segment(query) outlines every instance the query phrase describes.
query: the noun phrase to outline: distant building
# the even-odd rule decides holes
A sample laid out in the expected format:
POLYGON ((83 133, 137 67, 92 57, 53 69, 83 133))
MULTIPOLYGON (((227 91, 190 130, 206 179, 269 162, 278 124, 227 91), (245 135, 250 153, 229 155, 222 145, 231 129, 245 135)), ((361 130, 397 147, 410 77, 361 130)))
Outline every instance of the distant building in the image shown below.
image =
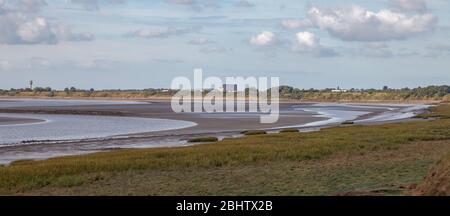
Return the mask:
POLYGON ((238 87, 237 84, 224 84, 219 90, 224 92, 227 93, 234 93, 238 91, 238 87))
POLYGON ((333 89, 332 92, 335 93, 342 93, 349 92, 349 90, 345 89, 341 89, 339 86, 337 89, 333 89))

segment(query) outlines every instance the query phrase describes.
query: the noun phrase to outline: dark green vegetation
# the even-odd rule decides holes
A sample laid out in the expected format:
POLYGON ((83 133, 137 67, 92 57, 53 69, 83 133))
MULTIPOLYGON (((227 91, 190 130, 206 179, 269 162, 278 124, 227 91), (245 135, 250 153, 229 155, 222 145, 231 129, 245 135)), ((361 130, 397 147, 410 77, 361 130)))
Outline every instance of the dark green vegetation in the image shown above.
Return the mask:
POLYGON ((147 98, 160 97, 164 98, 167 97, 171 97, 176 91, 169 90, 163 89, 155 89, 133 90, 96 90, 92 89, 86 90, 82 89, 78 89, 74 87, 66 88, 63 90, 55 90, 48 87, 44 88, 37 87, 33 89, 25 88, 27 89, 16 89, 4 90, 0 89, 0 96, 19 97, 40 97, 63 98, 137 98, 147 98))
POLYGON ((346 121, 341 123, 343 125, 352 125, 355 123, 352 121, 346 121))
POLYGON ((283 129, 279 132, 282 133, 294 133, 299 132, 299 130, 294 128, 286 128, 288 129, 283 129))
POLYGON ((345 92, 332 92, 332 89, 317 90, 313 89, 307 90, 302 90, 288 86, 282 86, 280 89, 280 94, 282 98, 287 98, 291 99, 317 101, 402 101, 427 100, 450 101, 450 86, 430 86, 422 88, 422 87, 411 89, 407 88, 399 89, 391 89, 385 86, 384 88, 379 90, 375 89, 350 89, 345 92))
POLYGON ((450 110, 448 104, 447 106, 443 105, 444 106, 434 106, 432 107, 426 112, 417 116, 419 118, 425 118, 425 119, 429 118, 448 119, 450 118, 450 110))
POLYGON ((193 138, 188 140, 188 142, 193 143, 209 142, 217 142, 218 140, 218 138, 216 137, 202 137, 198 138, 193 138))
POLYGON ((253 130, 249 131, 245 131, 241 133, 247 136, 263 135, 267 134, 267 132, 266 131, 258 130, 253 130))
MULTIPOLYGON (((350 89, 340 92, 332 92, 333 89, 300 89, 288 86, 283 86, 279 88, 281 99, 288 100, 319 101, 450 101, 450 87, 445 85, 443 86, 430 86, 422 88, 421 87, 412 89, 407 88, 399 89, 391 89, 386 86, 381 89, 350 89)), ((91 89, 87 90, 79 89, 72 87, 62 90, 54 90, 49 87, 45 88, 37 87, 33 89, 20 89, 0 90, 0 96, 21 97, 49 97, 64 98, 68 97, 73 98, 131 98, 139 99, 154 98, 170 98, 177 91, 166 89, 123 90, 97 90, 91 89)), ((247 89, 245 92, 248 97, 249 90, 247 89)), ((209 93, 205 90, 204 94, 209 93)))
MULTIPOLYGON (((6 167, 0 167, 0 194, 35 194, 116 195, 319 195, 342 194, 410 194, 415 191, 414 186, 421 183, 433 165, 450 151, 450 120, 448 115, 449 105, 443 105, 438 108, 432 109, 430 115, 439 115, 443 119, 421 120, 392 124, 368 126, 356 126, 329 128, 318 132, 302 133, 285 133, 250 136, 237 139, 228 139, 215 143, 182 148, 166 148, 142 150, 125 150, 100 153, 84 156, 57 158, 44 161, 21 161, 6 167)), ((444 173, 438 167, 436 176, 443 176, 448 180, 448 171, 444 173)), ((435 184, 427 184, 430 188, 426 190, 431 192, 435 184)), ((444 162, 444 170, 448 170, 448 163, 444 162)))

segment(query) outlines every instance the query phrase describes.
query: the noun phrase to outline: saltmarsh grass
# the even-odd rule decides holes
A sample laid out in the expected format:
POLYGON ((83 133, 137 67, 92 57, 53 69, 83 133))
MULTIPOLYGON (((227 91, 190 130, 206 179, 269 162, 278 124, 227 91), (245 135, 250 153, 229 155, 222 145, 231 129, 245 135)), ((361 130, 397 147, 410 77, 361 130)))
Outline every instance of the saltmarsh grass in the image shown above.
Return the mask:
POLYGON ((164 148, 140 150, 122 150, 92 154, 91 155, 56 158, 43 161, 20 161, 4 167, 0 167, 0 194, 4 194, 42 188, 47 186, 56 187, 69 187, 82 185, 92 181, 91 176, 100 173, 113 173, 143 170, 161 171, 168 170, 183 170, 187 168, 200 169, 215 169, 219 167, 235 167, 245 165, 272 164, 278 162, 291 162, 320 160, 334 154, 343 153, 351 155, 361 155, 386 150, 394 150, 404 145, 418 141, 450 140, 450 120, 448 116, 449 105, 441 105, 444 107, 433 109, 431 114, 439 115, 443 118, 431 121, 417 121, 391 124, 368 126, 357 125, 348 127, 338 127, 325 129, 317 132, 299 133, 260 134, 256 136, 248 136, 237 139, 227 139, 217 143, 178 148, 164 148))
POLYGON ((429 108, 427 112, 419 115, 416 117, 421 118, 435 118, 446 119, 450 118, 450 103, 447 103, 447 105, 435 106, 429 108))

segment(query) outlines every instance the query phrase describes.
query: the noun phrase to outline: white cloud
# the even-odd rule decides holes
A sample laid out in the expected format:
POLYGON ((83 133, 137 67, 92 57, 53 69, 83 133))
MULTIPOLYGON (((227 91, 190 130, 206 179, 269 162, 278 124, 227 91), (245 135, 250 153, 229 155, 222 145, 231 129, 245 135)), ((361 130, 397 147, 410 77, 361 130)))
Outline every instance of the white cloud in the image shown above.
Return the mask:
MULTIPOLYGON (((30 17, 25 13, 32 8, 25 9, 28 8, 22 5, 32 5, 31 1, 18 1, 14 3, 15 8, 6 8, 5 1, 1 0, 0 3, 0 44, 7 44, 30 43, 30 44, 37 43, 54 43, 55 39, 50 29, 49 25, 45 19, 40 17, 30 17)), ((39 4, 37 4, 33 7, 37 8, 39 4)))
POLYGON ((167 0, 168 3, 175 4, 189 5, 194 4, 194 0, 167 0))
POLYGON ((303 53, 311 53, 317 56, 324 57, 328 57, 335 56, 338 54, 333 50, 325 47, 321 45, 320 40, 320 39, 310 32, 300 32, 296 34, 296 43, 294 44, 293 51, 303 53))
POLYGON ((146 38, 166 38, 172 36, 180 35, 195 32, 199 30, 199 28, 192 27, 186 28, 165 27, 156 27, 158 28, 154 28, 140 29, 128 32, 125 36, 129 37, 146 38))
POLYGON ((365 43, 360 46, 356 51, 355 55, 360 56, 370 57, 379 58, 386 58, 394 56, 394 53, 389 46, 385 43, 374 42, 372 43, 365 43))
POLYGON ((75 41, 92 40, 93 38, 92 34, 88 37, 88 33, 75 33, 67 27, 62 32, 60 25, 55 25, 49 22, 46 18, 42 17, 37 14, 40 8, 46 5, 46 1, 36 0, 22 0, 15 3, 13 8, 5 8, 5 4, 0 3, 0 44, 55 44, 62 40, 71 40, 75 41))
POLYGON ((229 52, 233 50, 231 49, 219 46, 205 46, 207 47, 202 47, 199 51, 202 53, 220 53, 229 52))
POLYGON ((77 4, 81 5, 84 9, 89 10, 99 10, 99 4, 98 0, 71 0, 71 3, 76 4, 77 4))
POLYGON ((255 5, 255 4, 246 0, 239 0, 235 5, 238 7, 249 8, 254 7, 255 5))
POLYGON ((114 64, 118 63, 115 61, 103 59, 93 59, 95 60, 90 60, 83 62, 82 62, 78 65, 81 69, 90 70, 109 70, 114 69, 114 64))
POLYGON ((72 27, 65 25, 59 25, 55 27, 54 26, 53 30, 58 39, 58 40, 73 41, 89 41, 94 40, 95 36, 91 33, 87 32, 83 32, 79 33, 73 31, 72 27))
MULTIPOLYGON (((100 10, 100 0, 71 0, 69 1, 73 4, 77 4, 81 6, 86 10, 93 11, 100 10)), ((127 1, 125 0, 104 0, 106 1, 102 1, 102 3, 109 4, 123 4, 127 1)))
POLYGON ((56 43, 56 38, 54 34, 51 30, 49 23, 45 19, 41 17, 29 18, 25 15, 21 13, 17 12, 6 12, 0 16, 0 43, 5 44, 28 44, 47 43, 49 44, 56 43))
POLYGON ((182 5, 187 6, 197 11, 201 11, 208 8, 214 8, 212 9, 219 8, 220 8, 219 1, 220 0, 166 0, 167 3, 171 4, 182 5))
POLYGON ((428 11, 427 4, 425 0, 389 0, 389 4, 394 8, 403 11, 411 11, 423 13, 427 11, 428 11))
POLYGON ((12 64, 9 61, 5 60, 0 60, 0 71, 7 71, 11 69, 12 68, 12 64))
POLYGON ((193 39, 188 42, 189 44, 194 45, 203 45, 215 43, 216 42, 205 37, 199 37, 194 39, 193 39))
POLYGON ((313 33, 307 32, 300 32, 296 34, 296 37, 298 44, 302 50, 303 49, 308 50, 315 49, 320 46, 320 41, 313 33))
POLYGON ((184 63, 184 61, 180 59, 164 58, 156 58, 152 60, 155 61, 153 62, 168 64, 179 64, 184 63))
POLYGON ((55 36, 51 30, 49 25, 45 19, 40 17, 38 17, 31 20, 29 20, 19 25, 17 29, 17 36, 19 36, 20 40, 26 43, 38 43, 44 41, 49 42, 53 42, 55 36))
POLYGON ((269 31, 265 31, 260 34, 251 38, 249 42, 251 45, 260 46, 269 46, 274 44, 275 42, 275 34, 269 31))
POLYGON ((312 25, 311 21, 307 19, 303 20, 299 20, 289 19, 290 20, 285 20, 281 21, 281 26, 287 29, 293 30, 296 29, 303 28, 307 28, 312 27, 312 25))
POLYGON ((425 55, 429 57, 434 57, 445 56, 450 55, 450 44, 440 43, 435 43, 431 44, 426 47, 429 52, 425 55))
POLYGON ((128 1, 126 0, 108 0, 107 3, 112 4, 124 4, 128 1))
POLYGON ((31 57, 29 64, 30 68, 46 68, 52 66, 52 61, 46 58, 38 57, 33 57, 32 59, 31 57))
POLYGON ((428 49, 437 51, 450 52, 450 44, 432 44, 427 47, 428 49))
POLYGON ((308 12, 308 18, 315 27, 328 31, 333 36, 346 41, 378 41, 403 40, 433 31, 438 19, 434 15, 427 13, 423 14, 409 15, 385 9, 375 12, 370 11, 358 6, 353 6, 349 8, 337 9, 323 9, 316 7, 310 8, 308 12))
POLYGON ((19 11, 28 12, 35 12, 39 11, 42 7, 47 6, 47 2, 44 0, 18 0, 16 1, 15 2, 16 6, 19 11))

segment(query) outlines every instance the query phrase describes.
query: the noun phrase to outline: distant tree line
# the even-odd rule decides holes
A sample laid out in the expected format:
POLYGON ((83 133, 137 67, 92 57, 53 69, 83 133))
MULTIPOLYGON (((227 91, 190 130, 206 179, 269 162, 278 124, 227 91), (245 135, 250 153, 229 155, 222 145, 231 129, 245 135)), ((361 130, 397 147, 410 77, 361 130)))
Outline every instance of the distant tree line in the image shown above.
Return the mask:
POLYGON ((318 97, 323 96, 328 96, 328 98, 324 98, 322 99, 338 98, 340 97, 344 99, 346 98, 351 99, 366 99, 357 97, 365 97, 368 99, 370 99, 372 95, 375 100, 377 95, 381 99, 390 99, 394 100, 401 99, 440 99, 450 94, 450 86, 446 85, 441 86, 433 86, 413 88, 392 89, 385 86, 381 89, 357 89, 353 88, 348 90, 345 92, 331 92, 335 89, 328 88, 319 90, 320 89, 300 89, 289 86, 283 86, 279 87, 280 95, 282 98, 301 99, 316 99, 310 97, 314 96, 318 97))
MULTIPOLYGON (((349 89, 344 92, 335 92, 333 88, 317 89, 301 89, 288 86, 280 86, 279 89, 281 99, 304 100, 329 101, 387 100, 450 100, 450 88, 447 84, 441 86, 433 86, 413 88, 392 89, 386 86, 380 89, 349 89)), ((178 90, 155 88, 143 89, 129 89, 125 90, 117 89, 104 90, 86 89, 79 89, 75 87, 68 87, 63 90, 55 90, 49 87, 36 87, 32 89, 29 88, 4 90, 0 89, 0 96, 16 96, 31 97, 35 96, 46 97, 100 97, 123 98, 139 98, 168 97, 174 95, 178 90)), ((246 89, 244 93, 248 96, 250 89, 246 89)), ((203 92, 203 94, 208 94, 209 90, 203 92)))

